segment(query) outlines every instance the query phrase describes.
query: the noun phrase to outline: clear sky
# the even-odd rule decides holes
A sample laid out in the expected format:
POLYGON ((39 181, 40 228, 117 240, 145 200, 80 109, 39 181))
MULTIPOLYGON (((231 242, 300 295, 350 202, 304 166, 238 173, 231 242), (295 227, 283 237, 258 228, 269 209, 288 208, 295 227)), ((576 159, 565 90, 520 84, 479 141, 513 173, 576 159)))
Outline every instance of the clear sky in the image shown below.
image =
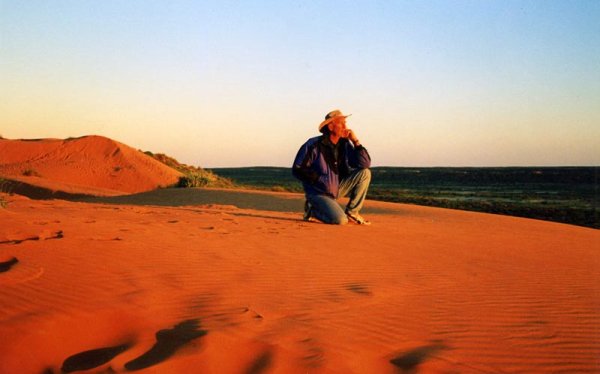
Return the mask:
POLYGON ((335 108, 353 114, 347 122, 370 152, 375 166, 501 166, 600 165, 600 1, 555 0, 341 1, 244 1, 0 0, 0 135, 6 138, 65 138, 94 134, 106 136, 140 149, 167 154, 183 162, 204 167, 249 166, 290 166, 300 145, 310 137, 318 135, 317 126, 327 112, 335 108))

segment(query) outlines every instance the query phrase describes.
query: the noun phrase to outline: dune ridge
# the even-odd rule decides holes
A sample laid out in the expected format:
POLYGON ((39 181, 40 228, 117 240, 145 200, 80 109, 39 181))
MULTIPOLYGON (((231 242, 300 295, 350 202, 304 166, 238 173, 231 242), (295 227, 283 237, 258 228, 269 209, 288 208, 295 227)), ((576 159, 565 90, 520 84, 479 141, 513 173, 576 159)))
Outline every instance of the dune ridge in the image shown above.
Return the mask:
POLYGON ((124 144, 102 136, 93 135, 63 140, 57 139, 16 140, 0 139, 0 176, 17 181, 55 191, 62 191, 72 194, 81 194, 101 196, 109 196, 147 191, 177 183, 182 174, 147 155, 124 144))

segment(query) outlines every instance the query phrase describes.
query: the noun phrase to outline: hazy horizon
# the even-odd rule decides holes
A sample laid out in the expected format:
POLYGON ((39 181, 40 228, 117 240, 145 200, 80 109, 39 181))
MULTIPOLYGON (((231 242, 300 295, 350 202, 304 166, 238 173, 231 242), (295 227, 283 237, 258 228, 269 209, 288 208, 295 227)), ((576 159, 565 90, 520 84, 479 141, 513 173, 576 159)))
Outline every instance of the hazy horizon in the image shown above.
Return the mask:
MULTIPOLYGON (((599 168, 600 165, 581 165, 577 166, 571 165, 557 165, 543 166, 537 165, 519 166, 515 165, 499 166, 460 166, 462 165, 454 166, 435 165, 429 166, 401 165, 402 166, 382 165, 374 165, 373 168, 420 168, 418 169, 427 168, 453 168, 457 169, 466 168, 511 168, 582 168, 599 168)), ((291 170, 292 166, 283 166, 261 165, 253 165, 249 166, 237 166, 215 167, 202 167, 206 169, 225 169, 248 168, 287 168, 291 170)))
POLYGON ((252 3, 175 1, 28 1, 24 2, 0 0, 0 135, 9 138, 61 138, 100 134, 141 150, 167 154, 184 163, 206 168, 275 166, 288 168, 301 144, 318 133, 316 128, 327 112, 335 108, 353 114, 348 121, 372 156, 374 166, 407 167, 560 167, 600 165, 600 6, 599 1, 505 1, 293 2, 261 1, 252 3))

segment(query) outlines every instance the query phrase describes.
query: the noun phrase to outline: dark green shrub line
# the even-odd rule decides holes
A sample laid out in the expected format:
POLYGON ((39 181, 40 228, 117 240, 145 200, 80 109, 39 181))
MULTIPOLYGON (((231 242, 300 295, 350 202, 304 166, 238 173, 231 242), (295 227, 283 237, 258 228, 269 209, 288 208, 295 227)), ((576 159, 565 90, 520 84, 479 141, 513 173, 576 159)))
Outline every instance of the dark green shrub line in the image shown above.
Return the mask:
POLYGON ((600 228, 600 211, 596 208, 590 207, 542 206, 539 204, 533 205, 529 205, 525 203, 511 202, 503 202, 491 200, 485 201, 460 201, 444 199, 438 199, 427 196, 405 196, 401 195, 393 196, 389 194, 378 194, 376 190, 369 194, 370 199, 382 201, 437 207, 443 208, 464 210, 529 218, 572 224, 594 228, 600 228))
MULTIPOLYGON (((531 167, 465 168, 427 168, 377 167, 372 169, 372 181, 367 198, 382 201, 412 204, 517 216, 559 222, 595 228, 600 228, 600 214, 599 167, 531 167)), ((235 183, 247 188, 282 191, 303 192, 300 183, 293 178, 290 168, 272 167, 249 167, 212 169, 216 174, 229 178, 235 183)))

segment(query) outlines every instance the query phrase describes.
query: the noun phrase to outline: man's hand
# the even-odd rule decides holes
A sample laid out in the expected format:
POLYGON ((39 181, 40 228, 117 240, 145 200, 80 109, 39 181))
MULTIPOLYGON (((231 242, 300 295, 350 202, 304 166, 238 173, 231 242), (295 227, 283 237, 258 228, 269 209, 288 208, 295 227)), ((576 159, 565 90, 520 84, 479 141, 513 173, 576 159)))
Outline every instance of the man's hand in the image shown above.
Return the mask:
POLYGON ((345 138, 349 139, 354 145, 355 146, 361 145, 360 144, 360 142, 357 137, 355 133, 350 129, 346 129, 346 134, 345 138))

